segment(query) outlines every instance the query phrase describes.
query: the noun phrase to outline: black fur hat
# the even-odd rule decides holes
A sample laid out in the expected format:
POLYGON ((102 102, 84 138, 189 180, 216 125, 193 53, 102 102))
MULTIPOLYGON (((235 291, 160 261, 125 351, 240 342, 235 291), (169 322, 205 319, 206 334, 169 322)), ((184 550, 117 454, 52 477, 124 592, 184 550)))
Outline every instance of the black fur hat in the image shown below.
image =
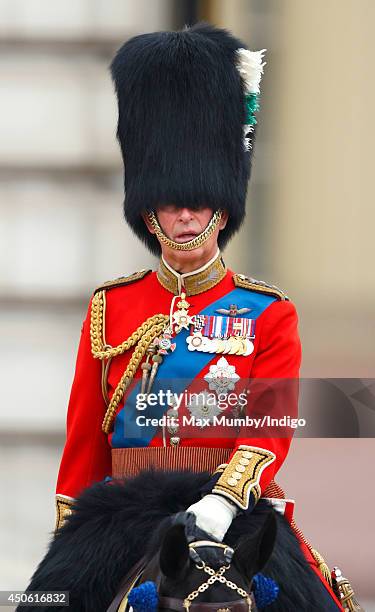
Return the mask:
MULTIPOLYGON (((225 209, 230 213, 227 227, 219 233, 219 245, 222 249, 234 232, 238 230, 244 218, 247 184, 250 177, 252 149, 245 150, 243 133, 246 115, 244 82, 236 66, 236 50, 247 46, 226 30, 202 22, 182 30, 148 33, 133 37, 118 50, 110 65, 110 70, 117 94, 119 111, 117 135, 121 148, 125 169, 125 218, 131 227, 153 253, 160 254, 160 245, 155 236, 148 233, 140 212, 155 210, 158 205, 167 203, 194 208, 208 206, 214 210, 225 209)), ((253 145, 255 138, 255 130, 251 136, 253 145)))

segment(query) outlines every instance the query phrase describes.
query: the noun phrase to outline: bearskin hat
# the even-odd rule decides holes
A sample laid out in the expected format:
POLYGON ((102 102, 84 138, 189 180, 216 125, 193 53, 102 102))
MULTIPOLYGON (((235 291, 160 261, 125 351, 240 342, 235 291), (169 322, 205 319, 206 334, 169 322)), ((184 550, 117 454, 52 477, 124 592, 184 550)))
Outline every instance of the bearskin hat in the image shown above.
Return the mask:
POLYGON ((251 136, 251 148, 244 147, 244 125, 246 121, 245 83, 236 65, 236 50, 247 46, 228 31, 203 22, 179 31, 164 31, 144 34, 133 37, 120 47, 109 66, 118 101, 118 115, 117 136, 123 157, 125 190, 124 211, 126 220, 136 234, 154 254, 160 254, 160 246, 156 237, 149 233, 140 213, 153 210, 163 203, 196 209, 202 206, 229 211, 229 221, 219 235, 219 248, 223 248, 244 219, 247 186, 250 175, 255 129, 251 136))

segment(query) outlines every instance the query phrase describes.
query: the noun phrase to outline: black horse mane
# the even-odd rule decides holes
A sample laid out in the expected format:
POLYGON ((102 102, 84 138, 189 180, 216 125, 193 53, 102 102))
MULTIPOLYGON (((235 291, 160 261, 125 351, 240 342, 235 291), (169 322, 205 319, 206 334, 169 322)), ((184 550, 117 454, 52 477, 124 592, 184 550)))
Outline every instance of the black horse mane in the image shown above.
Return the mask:
MULTIPOLYGON (((75 502, 72 514, 61 529, 53 536, 48 552, 38 567, 27 590, 62 590, 70 592, 70 609, 74 612, 105 612, 116 593, 122 578, 145 553, 150 558, 158 547, 164 532, 170 524, 169 517, 184 510, 200 498, 200 490, 210 477, 208 473, 194 473, 188 470, 171 472, 149 470, 130 480, 96 484, 85 490, 75 502)), ((281 589, 277 600, 266 609, 270 612, 282 612, 323 610, 319 594, 324 587, 319 579, 311 570, 301 550, 295 535, 286 520, 279 513, 275 512, 278 527, 274 551, 262 572, 276 581, 281 589)), ((264 500, 260 500, 251 514, 241 513, 233 522, 225 538, 226 543, 235 547, 243 535, 257 531, 265 520, 265 514, 270 512, 269 504, 264 500)), ((39 609, 31 606, 21 608, 23 612, 39 609)))

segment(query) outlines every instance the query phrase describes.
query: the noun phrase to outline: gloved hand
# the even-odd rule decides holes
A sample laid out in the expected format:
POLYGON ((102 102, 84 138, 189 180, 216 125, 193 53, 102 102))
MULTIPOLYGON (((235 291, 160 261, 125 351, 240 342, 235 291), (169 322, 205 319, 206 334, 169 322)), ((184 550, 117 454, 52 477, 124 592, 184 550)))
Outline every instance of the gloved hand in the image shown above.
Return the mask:
POLYGON ((218 541, 222 541, 233 520, 236 516, 238 512, 238 508, 232 503, 221 495, 213 494, 207 494, 199 501, 187 508, 186 512, 190 512, 194 514, 196 518, 196 525, 201 529, 218 541))

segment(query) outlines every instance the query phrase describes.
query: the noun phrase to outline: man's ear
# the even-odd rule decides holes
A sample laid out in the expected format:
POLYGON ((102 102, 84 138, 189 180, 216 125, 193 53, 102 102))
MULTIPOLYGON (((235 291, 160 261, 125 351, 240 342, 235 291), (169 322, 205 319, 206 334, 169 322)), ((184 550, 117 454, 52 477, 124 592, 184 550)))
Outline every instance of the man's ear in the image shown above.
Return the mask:
POLYGON ((225 228, 229 217, 228 211, 224 210, 222 213, 222 214, 219 225, 219 229, 221 230, 225 228))
POLYGON ((143 212, 141 214, 146 226, 151 234, 155 234, 155 231, 153 227, 148 218, 148 217, 147 213, 143 212))

